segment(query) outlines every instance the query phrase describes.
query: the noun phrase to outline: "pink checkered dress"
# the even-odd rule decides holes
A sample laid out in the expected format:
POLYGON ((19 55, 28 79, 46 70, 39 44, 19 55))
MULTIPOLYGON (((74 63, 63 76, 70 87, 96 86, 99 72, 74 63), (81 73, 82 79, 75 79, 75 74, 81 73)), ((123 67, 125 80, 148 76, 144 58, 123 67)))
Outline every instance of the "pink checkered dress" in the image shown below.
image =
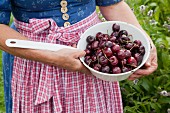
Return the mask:
MULTIPOLYGON (((107 82, 91 76, 87 76, 83 74, 76 72, 70 72, 64 69, 58 68, 54 66, 50 66, 42 63, 15 57, 14 64, 12 83, 13 109, 13 113, 122 113, 123 111, 121 98, 121 94, 118 82, 107 82)), ((58 27, 56 23, 51 19, 30 19, 29 23, 25 23, 15 20, 15 25, 20 33, 29 38, 29 40, 59 44, 69 45, 75 43, 79 40, 80 36, 85 30, 91 26, 100 22, 100 21, 95 11, 93 14, 81 21, 68 27, 58 27)))

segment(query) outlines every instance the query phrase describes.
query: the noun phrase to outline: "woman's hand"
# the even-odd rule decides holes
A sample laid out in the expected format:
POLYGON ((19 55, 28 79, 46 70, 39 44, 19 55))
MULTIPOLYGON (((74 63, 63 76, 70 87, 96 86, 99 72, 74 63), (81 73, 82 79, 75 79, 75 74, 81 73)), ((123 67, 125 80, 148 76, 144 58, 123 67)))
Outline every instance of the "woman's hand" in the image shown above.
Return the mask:
POLYGON ((91 75, 91 72, 83 65, 79 59, 81 57, 85 56, 86 52, 85 54, 85 51, 78 50, 68 49, 62 49, 60 50, 52 53, 53 55, 52 60, 54 62, 51 62, 52 64, 61 68, 67 69, 67 70, 76 72, 76 71, 87 74, 87 75, 91 75))
POLYGON ((145 68, 144 69, 140 69, 133 73, 128 79, 129 80, 134 80, 143 76, 146 76, 152 73, 156 70, 158 66, 157 61, 157 53, 156 48, 153 44, 151 51, 149 59, 147 61, 144 66, 145 68))

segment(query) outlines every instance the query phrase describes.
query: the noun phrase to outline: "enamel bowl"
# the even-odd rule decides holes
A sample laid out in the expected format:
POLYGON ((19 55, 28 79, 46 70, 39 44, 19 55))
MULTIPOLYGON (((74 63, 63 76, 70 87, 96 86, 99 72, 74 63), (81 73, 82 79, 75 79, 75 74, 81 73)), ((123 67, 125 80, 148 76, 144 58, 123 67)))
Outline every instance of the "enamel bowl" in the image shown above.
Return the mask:
POLYGON ((105 22, 102 22, 95 25, 86 30, 81 36, 77 46, 77 48, 81 50, 85 50, 87 44, 86 39, 89 35, 96 36, 96 35, 98 32, 107 33, 111 34, 112 32, 112 26, 115 22, 116 23, 120 25, 120 30, 127 30, 128 34, 131 34, 133 37, 133 41, 136 40, 140 40, 145 48, 145 53, 142 62, 139 66, 132 70, 124 73, 117 74, 113 74, 103 73, 95 70, 87 65, 84 61, 84 57, 80 58, 81 62, 90 70, 92 74, 98 78, 99 78, 106 81, 121 81, 126 79, 137 70, 143 66, 149 57, 150 53, 150 43, 146 35, 141 30, 134 26, 128 23, 117 21, 109 21, 105 22))

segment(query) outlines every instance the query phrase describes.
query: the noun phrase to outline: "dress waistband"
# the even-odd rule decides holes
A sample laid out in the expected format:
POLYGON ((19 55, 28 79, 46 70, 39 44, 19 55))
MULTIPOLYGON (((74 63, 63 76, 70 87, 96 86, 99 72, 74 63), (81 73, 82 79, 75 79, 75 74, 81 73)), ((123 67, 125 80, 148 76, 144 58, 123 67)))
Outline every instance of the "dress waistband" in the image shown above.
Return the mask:
POLYGON ((80 36, 84 31, 85 30, 91 26, 98 23, 100 21, 96 12, 93 12, 91 15, 84 19, 76 23, 66 27, 59 27, 53 19, 34 19, 34 18, 29 20, 29 23, 22 22, 15 19, 14 18, 14 23, 19 32, 30 32, 34 34, 38 34, 46 32, 48 32, 47 41, 49 43, 55 43, 57 39, 63 42, 70 42, 74 43, 78 41, 80 37, 80 36))

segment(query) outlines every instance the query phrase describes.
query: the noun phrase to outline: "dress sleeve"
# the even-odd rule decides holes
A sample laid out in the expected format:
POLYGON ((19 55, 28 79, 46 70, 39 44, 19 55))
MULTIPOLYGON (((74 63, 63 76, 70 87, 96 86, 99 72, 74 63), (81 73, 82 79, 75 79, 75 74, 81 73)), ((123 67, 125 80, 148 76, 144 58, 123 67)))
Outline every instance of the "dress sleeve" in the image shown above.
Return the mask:
POLYGON ((0 24, 9 24, 11 12, 11 4, 10 0, 0 0, 0 24))
POLYGON ((115 4, 123 0, 96 0, 96 5, 99 6, 107 6, 115 4))

